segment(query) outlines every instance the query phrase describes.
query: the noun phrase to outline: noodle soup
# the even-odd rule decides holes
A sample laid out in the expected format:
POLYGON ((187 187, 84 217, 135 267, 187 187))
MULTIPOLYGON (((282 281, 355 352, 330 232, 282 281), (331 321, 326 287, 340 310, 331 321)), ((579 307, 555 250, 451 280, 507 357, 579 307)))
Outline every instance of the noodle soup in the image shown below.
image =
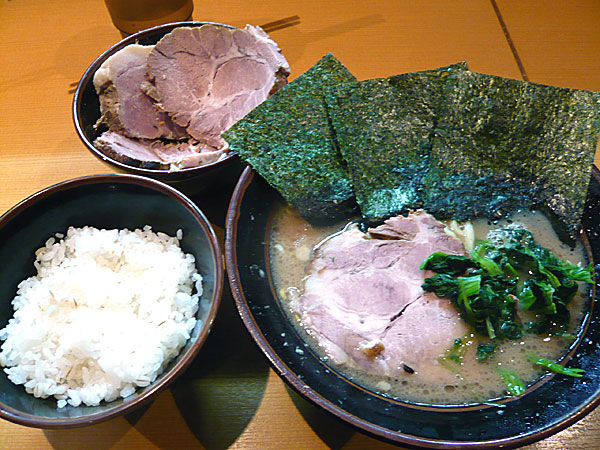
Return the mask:
MULTIPOLYGON (((415 372, 410 367, 384 375, 371 373, 351 358, 338 358, 299 306, 307 281, 307 270, 314 255, 314 248, 345 227, 346 222, 328 227, 314 227, 301 218, 294 210, 286 206, 280 206, 274 215, 269 252, 272 276, 277 293, 286 313, 298 332, 325 363, 354 382, 372 391, 398 400, 427 405, 463 405, 483 403, 507 396, 505 383, 499 373, 497 368, 509 368, 529 387, 546 374, 545 370, 531 363, 527 356, 533 354, 554 361, 560 361, 573 345, 581 327, 588 308, 590 286, 582 283, 576 296, 569 304, 570 318, 568 329, 564 333, 525 334, 520 339, 502 342, 495 350, 493 357, 481 362, 476 359, 476 347, 490 340, 471 331, 453 338, 460 339, 465 352, 460 364, 444 364, 440 368, 440 358, 433 358, 415 372)), ((489 222, 485 220, 473 221, 474 238, 484 240, 490 230, 503 227, 514 221, 523 224, 533 235, 536 242, 552 251, 558 258, 585 265, 586 257, 583 245, 579 243, 572 249, 560 242, 546 217, 537 211, 514 216, 512 221, 489 222)), ((520 317, 523 321, 535 319, 533 312, 520 317)), ((414 261, 418 265, 423 261, 414 261)))

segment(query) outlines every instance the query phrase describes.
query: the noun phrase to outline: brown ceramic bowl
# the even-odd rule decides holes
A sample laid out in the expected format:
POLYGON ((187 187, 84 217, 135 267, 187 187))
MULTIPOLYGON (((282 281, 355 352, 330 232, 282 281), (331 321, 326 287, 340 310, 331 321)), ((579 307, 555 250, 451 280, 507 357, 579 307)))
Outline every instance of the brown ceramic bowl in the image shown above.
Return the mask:
MULTIPOLYGON (((236 154, 230 153, 221 160, 201 166, 186 168, 174 172, 164 169, 145 169, 126 164, 106 154, 94 147, 93 142, 103 131, 95 129, 94 125, 100 117, 100 110, 99 99, 93 84, 94 74, 107 58, 128 45, 135 43, 146 45, 156 44, 163 36, 179 26, 200 26, 209 22, 190 21, 172 23, 150 28, 131 35, 118 42, 103 53, 88 67, 79 82, 75 91, 72 111, 75 128, 79 136, 89 151, 116 171, 145 176, 167 183, 190 195, 218 187, 228 180, 233 184, 240 174, 244 165, 236 154)), ((228 27, 230 25, 216 24, 228 27)))
POLYGON ((188 341, 177 357, 170 362, 163 373, 149 386, 139 389, 131 396, 95 406, 86 406, 57 408, 57 400, 36 398, 26 392, 23 386, 13 384, 4 372, 0 370, 0 417, 22 425, 44 428, 66 428, 94 424, 128 412, 146 403, 167 386, 189 366, 208 336, 219 307, 222 292, 223 274, 222 255, 214 231, 202 212, 186 197, 167 185, 144 177, 116 174, 83 177, 60 183, 38 192, 20 203, 0 217, 0 261, 2 265, 2 282, 0 286, 0 328, 4 328, 13 314, 12 302, 20 282, 36 273, 33 263, 35 250, 43 246, 46 240, 57 232, 65 232, 69 226, 90 226, 107 229, 122 228, 134 229, 149 225, 155 230, 174 236, 179 228, 183 231, 182 250, 195 256, 197 270, 202 274, 204 291, 197 316, 198 321, 188 341))

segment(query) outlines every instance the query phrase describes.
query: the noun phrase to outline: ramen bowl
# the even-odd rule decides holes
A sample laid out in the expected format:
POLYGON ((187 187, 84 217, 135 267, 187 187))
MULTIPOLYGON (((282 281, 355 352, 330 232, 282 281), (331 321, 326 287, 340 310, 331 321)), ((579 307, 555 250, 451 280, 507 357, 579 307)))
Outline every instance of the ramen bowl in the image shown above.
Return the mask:
MULTIPOLYGON (((586 373, 584 379, 547 375, 521 396, 494 404, 459 406, 436 406, 415 404, 381 395, 358 384, 322 359, 302 337, 290 320, 275 289, 269 256, 269 245, 275 211, 283 201, 280 195, 248 167, 238 182, 229 207, 226 226, 226 266, 232 291, 239 313, 249 332, 278 374, 294 389, 308 400, 350 425, 370 435, 396 444, 432 448, 492 448, 521 446, 547 437, 567 427, 583 417, 600 403, 600 324, 600 311, 593 305, 598 302, 599 289, 592 289, 595 297, 585 318, 578 342, 571 347, 569 364, 584 369, 586 373)), ((594 168, 584 216, 584 241, 591 259, 598 262, 600 254, 600 173, 594 168)))

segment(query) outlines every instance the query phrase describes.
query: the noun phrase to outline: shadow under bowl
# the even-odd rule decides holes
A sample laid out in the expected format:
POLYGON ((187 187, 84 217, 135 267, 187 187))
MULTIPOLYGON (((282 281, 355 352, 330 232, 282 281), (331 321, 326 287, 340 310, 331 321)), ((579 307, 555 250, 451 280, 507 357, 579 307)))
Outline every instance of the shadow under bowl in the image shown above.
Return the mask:
POLYGON ((232 26, 210 22, 190 21, 186 22, 178 22, 161 25, 138 32, 123 39, 108 49, 92 62, 83 74, 75 90, 72 108, 72 113, 76 132, 86 147, 90 152, 117 172, 146 176, 166 183, 189 195, 211 190, 217 189, 221 186, 229 184, 233 185, 241 173, 245 165, 236 154, 230 153, 220 160, 200 166, 186 168, 176 171, 170 171, 166 169, 146 169, 127 164, 118 160, 96 148, 93 144, 94 140, 101 135, 104 130, 95 128, 95 124, 101 116, 99 98, 93 83, 94 74, 109 57, 118 51, 131 44, 154 45, 166 34, 178 27, 186 26, 191 27, 200 26, 208 23, 233 28, 232 26))
POLYGON ((58 232, 65 234, 69 226, 79 227, 90 226, 102 229, 135 229, 150 225, 155 232, 161 231, 174 237, 179 229, 184 233, 180 245, 184 253, 190 253, 195 257, 196 267, 203 278, 203 300, 197 314, 198 321, 187 343, 154 382, 144 388, 140 388, 131 396, 95 406, 64 407, 59 409, 54 398, 42 399, 27 393, 23 386, 13 384, 4 372, 0 372, 0 417, 22 425, 43 428, 67 428, 94 424, 131 411, 149 401, 188 367, 207 338, 220 305, 223 280, 222 254, 214 231, 202 212, 186 197, 168 185, 143 177, 119 174, 86 176, 63 182, 42 190, 13 207, 0 218, 0 263, 2 267, 2 282, 0 286, 0 328, 4 328, 13 314, 11 302, 21 281, 36 274, 34 266, 35 250, 44 246, 46 240, 58 232))

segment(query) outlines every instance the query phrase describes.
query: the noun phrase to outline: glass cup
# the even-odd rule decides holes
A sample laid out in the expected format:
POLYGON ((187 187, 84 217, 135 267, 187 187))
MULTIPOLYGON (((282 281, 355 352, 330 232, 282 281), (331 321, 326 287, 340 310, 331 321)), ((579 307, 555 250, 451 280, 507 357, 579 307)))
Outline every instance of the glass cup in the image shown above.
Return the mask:
POLYGON ((193 0, 104 0, 112 20, 116 28, 120 30, 122 35, 128 35, 144 29, 166 23, 191 20, 193 9, 193 0))

